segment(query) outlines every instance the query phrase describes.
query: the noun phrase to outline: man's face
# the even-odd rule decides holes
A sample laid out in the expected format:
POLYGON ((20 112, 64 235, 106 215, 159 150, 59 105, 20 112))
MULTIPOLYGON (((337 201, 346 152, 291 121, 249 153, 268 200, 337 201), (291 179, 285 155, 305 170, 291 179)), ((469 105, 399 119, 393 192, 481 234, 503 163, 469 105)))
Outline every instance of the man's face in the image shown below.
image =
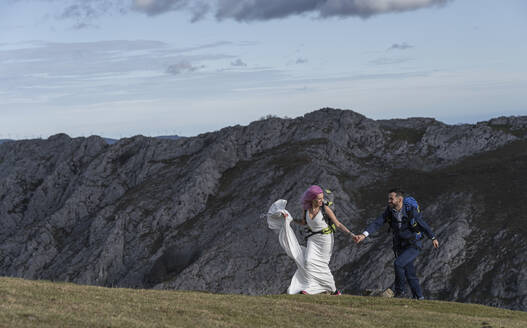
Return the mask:
POLYGON ((388 194, 388 205, 392 208, 398 209, 402 206, 403 198, 404 197, 398 196, 397 195, 397 194, 392 192, 388 194))

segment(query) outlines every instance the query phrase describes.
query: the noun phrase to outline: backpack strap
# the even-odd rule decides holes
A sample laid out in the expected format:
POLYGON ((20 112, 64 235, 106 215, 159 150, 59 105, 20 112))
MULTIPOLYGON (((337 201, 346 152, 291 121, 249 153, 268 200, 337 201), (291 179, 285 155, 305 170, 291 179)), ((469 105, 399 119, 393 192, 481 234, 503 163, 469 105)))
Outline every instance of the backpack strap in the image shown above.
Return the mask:
POLYGON ((325 228, 320 231, 312 231, 309 229, 310 234, 305 237, 307 239, 312 236, 316 234, 329 234, 334 233, 334 230, 330 227, 326 227, 328 228, 325 228))
POLYGON ((419 224, 414 216, 414 209, 417 210, 417 214, 421 212, 420 208, 417 202, 413 197, 409 196, 404 198, 406 199, 405 203, 404 201, 405 210, 407 214, 409 221, 408 223, 409 225, 410 230, 414 232, 418 237, 416 238, 421 238, 422 234, 421 233, 421 228, 419 224))
POLYGON ((320 209, 321 212, 324 220, 328 226, 328 227, 325 228, 319 231, 312 231, 308 226, 309 235, 305 236, 306 240, 310 237, 316 234, 329 234, 334 233, 336 232, 336 228, 335 224, 331 222, 331 220, 327 214, 325 208, 326 204, 325 206, 324 202, 320 209))
POLYGON ((334 223, 333 223, 329 217, 326 212, 326 205, 323 203, 321 207, 321 209, 324 221, 325 221, 328 226, 332 231, 332 232, 336 232, 336 227, 334 223))

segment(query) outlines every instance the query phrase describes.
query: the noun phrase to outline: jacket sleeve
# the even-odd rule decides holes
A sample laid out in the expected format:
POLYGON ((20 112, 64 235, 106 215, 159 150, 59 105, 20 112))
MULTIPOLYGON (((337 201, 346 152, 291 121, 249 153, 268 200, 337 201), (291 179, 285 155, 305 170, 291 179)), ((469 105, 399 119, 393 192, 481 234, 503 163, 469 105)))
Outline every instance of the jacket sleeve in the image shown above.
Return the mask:
MULTIPOLYGON (((410 211, 412 211, 409 216, 414 218, 416 222, 420 227, 419 231, 423 232, 431 239, 435 239, 435 236, 431 230, 430 226, 422 219, 422 215, 416 208, 411 208, 410 211)), ((414 229, 412 229, 409 221, 408 224, 403 228, 398 231, 398 237, 402 239, 409 240, 416 240, 420 239, 414 229)))
POLYGON ((437 238, 436 237, 434 233, 432 231, 430 227, 422 218, 421 212, 420 214, 418 211, 417 216, 415 216, 415 217, 418 224, 421 228, 421 232, 422 231, 426 234, 428 238, 433 240, 437 238))
POLYGON ((377 230, 383 226, 386 221, 386 212, 383 212, 382 214, 378 216, 375 220, 368 225, 365 231, 367 231, 369 235, 376 232, 377 230))

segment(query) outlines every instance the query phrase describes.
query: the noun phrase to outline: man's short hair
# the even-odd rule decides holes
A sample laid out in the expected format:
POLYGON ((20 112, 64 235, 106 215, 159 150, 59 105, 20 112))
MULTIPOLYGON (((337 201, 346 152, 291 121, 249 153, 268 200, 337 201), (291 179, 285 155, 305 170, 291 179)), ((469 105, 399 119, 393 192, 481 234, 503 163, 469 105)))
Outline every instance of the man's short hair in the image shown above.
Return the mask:
POLYGON ((388 194, 393 193, 397 194, 395 195, 399 197, 404 197, 404 191, 402 189, 398 188, 394 188, 389 190, 388 194))

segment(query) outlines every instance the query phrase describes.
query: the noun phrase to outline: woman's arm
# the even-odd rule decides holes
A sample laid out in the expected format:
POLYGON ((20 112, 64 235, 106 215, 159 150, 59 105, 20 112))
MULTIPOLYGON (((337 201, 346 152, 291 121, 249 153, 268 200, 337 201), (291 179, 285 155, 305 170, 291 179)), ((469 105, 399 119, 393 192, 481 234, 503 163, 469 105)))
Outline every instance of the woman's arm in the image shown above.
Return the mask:
POLYGON ((336 217, 333 211, 327 206, 325 206, 325 209, 327 214, 336 227, 343 231, 352 236, 354 236, 354 234, 345 227, 336 217))
MULTIPOLYGON (((301 225, 305 225, 308 223, 304 220, 306 219, 304 218, 300 219, 293 219, 293 223, 294 222, 297 224, 301 225)), ((287 218, 287 213, 284 213, 283 211, 282 216, 284 216, 284 218, 287 218)))
POLYGON ((301 225, 305 225, 308 223, 305 220, 305 218, 301 219, 294 219, 293 221, 297 224, 301 225))
POLYGON ((302 214, 301 219, 294 219, 294 222, 299 225, 307 225, 307 223, 305 219, 306 213, 305 211, 302 211, 303 215, 302 214))

